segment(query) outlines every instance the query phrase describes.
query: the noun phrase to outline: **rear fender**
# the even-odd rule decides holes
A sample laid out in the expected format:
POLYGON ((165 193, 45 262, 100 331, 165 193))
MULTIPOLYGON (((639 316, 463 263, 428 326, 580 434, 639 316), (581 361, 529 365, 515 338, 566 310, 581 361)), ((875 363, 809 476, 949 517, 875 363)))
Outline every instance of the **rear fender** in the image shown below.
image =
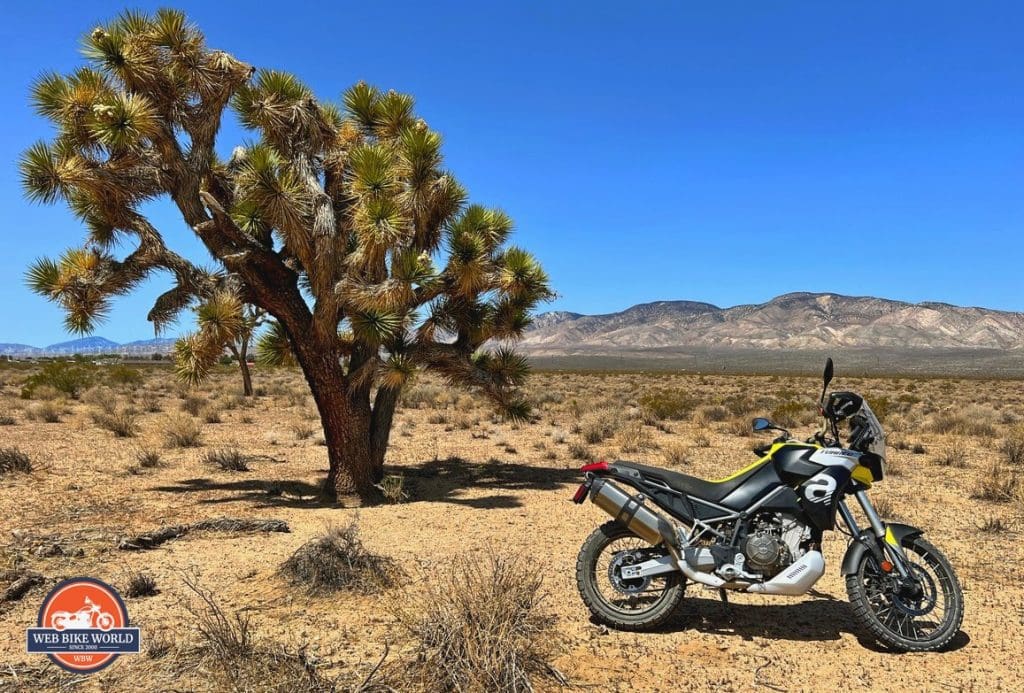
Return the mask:
MULTIPOLYGON (((874 553, 879 562, 883 558, 875 536, 869 531, 864 531, 849 546, 844 557, 841 568, 841 575, 846 576, 856 573, 857 568, 865 553, 874 553)), ((897 547, 901 546, 904 540, 923 535, 923 530, 908 525, 897 523, 887 523, 886 528, 886 542, 897 547)))

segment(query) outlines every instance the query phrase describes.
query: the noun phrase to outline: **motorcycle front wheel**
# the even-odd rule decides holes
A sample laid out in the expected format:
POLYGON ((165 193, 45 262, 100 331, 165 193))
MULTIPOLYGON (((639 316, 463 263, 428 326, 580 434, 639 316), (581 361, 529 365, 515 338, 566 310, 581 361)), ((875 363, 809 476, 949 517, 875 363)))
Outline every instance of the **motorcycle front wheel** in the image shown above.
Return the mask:
POLYGON ((848 595, 856 618, 880 643, 899 651, 932 651, 941 649, 958 633, 963 619, 964 607, 963 593, 950 563, 938 549, 920 537, 905 539, 902 544, 917 582, 902 581, 895 570, 884 573, 873 554, 866 552, 855 572, 846 578, 848 595))
POLYGON ((680 573, 674 572, 644 578, 622 579, 621 572, 622 567, 666 555, 665 547, 654 547, 614 520, 601 525, 585 541, 579 553, 577 564, 577 583, 582 599, 598 622, 620 630, 637 631, 653 629, 667 622, 684 595, 685 581, 680 573))

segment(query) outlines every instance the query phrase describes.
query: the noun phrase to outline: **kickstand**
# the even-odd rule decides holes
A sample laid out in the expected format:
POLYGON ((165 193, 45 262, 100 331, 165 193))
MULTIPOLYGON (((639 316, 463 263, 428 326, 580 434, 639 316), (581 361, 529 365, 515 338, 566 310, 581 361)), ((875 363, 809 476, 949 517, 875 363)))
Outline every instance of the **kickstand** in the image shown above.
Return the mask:
POLYGON ((732 613, 731 610, 727 594, 727 590, 720 588, 718 592, 724 608, 727 620, 731 620, 732 613))

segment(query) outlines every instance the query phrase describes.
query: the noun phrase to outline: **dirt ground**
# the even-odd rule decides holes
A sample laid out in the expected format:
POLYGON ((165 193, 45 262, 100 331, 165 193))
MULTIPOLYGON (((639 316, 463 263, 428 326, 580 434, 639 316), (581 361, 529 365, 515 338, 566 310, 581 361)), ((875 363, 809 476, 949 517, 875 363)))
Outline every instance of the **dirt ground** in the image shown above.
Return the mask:
MULTIPOLYGON (((656 633, 634 634, 611 631, 593 624, 575 588, 574 567, 580 543, 607 516, 593 505, 570 503, 584 460, 627 458, 716 479, 754 460, 750 448, 764 437, 748 433, 750 417, 767 414, 787 421, 801 438, 811 433, 817 380, 723 375, 537 373, 530 385, 539 418, 520 426, 497 419, 482 400, 423 379, 407 392, 393 431, 387 474, 401 478, 407 501, 361 508, 328 506, 317 501, 317 486, 326 471, 326 455, 312 402, 297 371, 255 371, 256 398, 239 398, 237 376, 227 368, 198 391, 179 386, 166 367, 143 367, 141 382, 100 383, 71 400, 43 387, 24 400, 20 393, 30 370, 0 367, 0 448, 16 448, 30 456, 33 472, 0 474, 0 568, 8 579, 32 569, 47 578, 23 597, 0 606, 0 689, 75 686, 76 690, 203 690, 223 687, 200 668, 182 671, 171 658, 146 655, 147 643, 195 639, 184 579, 190 575, 214 593, 226 611, 249 613, 260 637, 306 653, 331 675, 359 683, 390 645, 389 662, 412 656, 412 644, 389 608, 405 589, 415 589, 459 555, 517 554, 544 576, 546 609, 555 617, 555 666, 574 688, 598 690, 753 689, 1024 690, 1024 557, 1019 468, 1011 466, 1003 441, 1019 434, 1024 393, 1021 381, 843 379, 840 367, 835 387, 860 391, 872 402, 890 432, 889 477, 872 491, 883 515, 922 527, 958 569, 967 602, 963 628, 946 653, 893 655, 866 640, 852 619, 838 568, 846 543, 839 534, 826 535, 827 572, 812 595, 799 598, 734 595, 727 610, 713 592, 691 585, 675 624, 656 633), (62 577, 89 575, 122 587, 133 570, 153 576, 160 593, 126 600, 131 618, 141 629, 144 653, 125 656, 82 683, 24 650, 25 635, 49 586, 62 577), (278 571, 281 564, 304 542, 355 518, 367 548, 397 560, 409 575, 404 586, 369 597, 342 593, 313 597, 290 588, 278 571), (148 551, 119 551, 117 538, 156 528, 223 516, 285 520, 290 533, 192 533, 148 551), (222 471, 203 459, 211 451, 230 448, 249 456, 249 471, 222 471), (201 429, 201 447, 169 447, 166 432, 192 424, 201 429), (101 423, 129 408, 133 437, 119 437, 101 423), (146 468, 137 459, 143 450, 159 454, 159 466, 146 468), (990 488, 993 478, 1005 481, 1002 491, 990 488)), ((539 675, 533 683, 541 691, 560 688, 556 680, 539 675)))

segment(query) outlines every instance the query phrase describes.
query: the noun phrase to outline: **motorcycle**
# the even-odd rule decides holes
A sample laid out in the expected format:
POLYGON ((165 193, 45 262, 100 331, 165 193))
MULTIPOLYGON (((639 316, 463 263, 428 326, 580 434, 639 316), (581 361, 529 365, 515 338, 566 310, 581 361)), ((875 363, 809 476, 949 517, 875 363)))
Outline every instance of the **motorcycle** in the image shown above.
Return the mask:
POLYGON ((614 518, 599 527, 585 541, 577 558, 577 582, 581 597, 597 621, 613 628, 633 631, 657 628, 668 620, 682 600, 687 581, 718 590, 725 602, 729 591, 788 596, 805 595, 826 571, 821 546, 824 531, 839 530, 851 538, 840 569, 856 621, 879 642, 897 651, 933 651, 943 648, 959 632, 964 610, 962 590, 949 560, 914 527, 882 520, 868 497, 868 490, 885 477, 885 432, 865 399, 854 392, 828 392, 835 371, 831 357, 826 362, 819 408, 825 425, 804 442, 765 418, 753 419, 752 430, 780 433, 771 443, 755 449, 758 461, 725 478, 713 481, 627 461, 599 462, 583 465, 584 480, 572 499, 579 505, 588 499, 614 518), (860 527, 846 501, 852 497, 863 511, 867 527, 860 527), (849 425, 848 441, 842 446, 839 425, 849 425))
POLYGON ((115 621, 113 615, 104 611, 89 598, 85 597, 85 605, 81 608, 74 612, 64 611, 57 611, 53 613, 51 620, 52 627, 58 631, 62 631, 66 629, 85 629, 98 628, 104 632, 113 628, 115 621))

